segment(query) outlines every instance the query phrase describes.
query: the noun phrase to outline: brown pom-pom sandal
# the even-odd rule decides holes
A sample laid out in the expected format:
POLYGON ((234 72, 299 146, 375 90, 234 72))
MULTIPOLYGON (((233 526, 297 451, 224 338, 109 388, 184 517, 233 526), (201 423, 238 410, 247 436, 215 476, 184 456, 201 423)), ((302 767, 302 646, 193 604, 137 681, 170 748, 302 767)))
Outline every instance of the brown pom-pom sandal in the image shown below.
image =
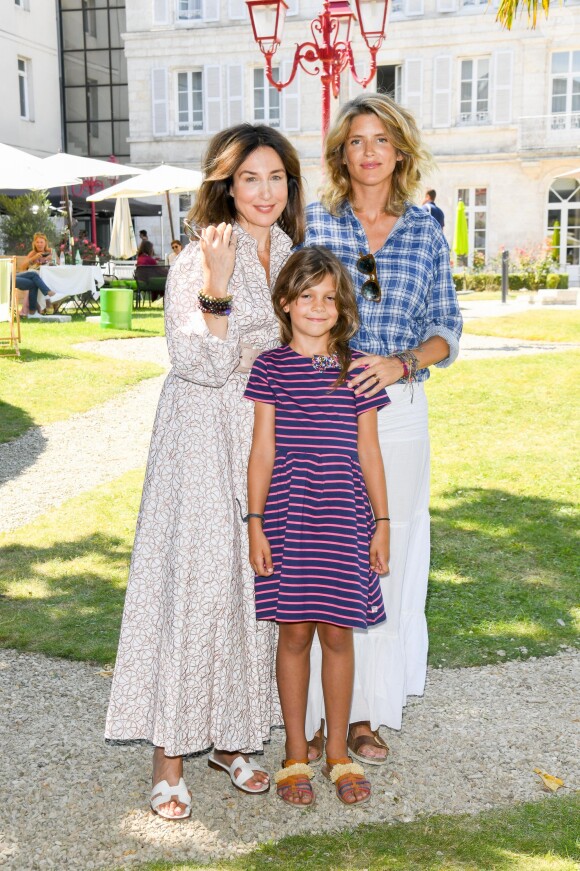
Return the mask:
POLYGON ((338 759, 332 759, 327 756, 325 764, 322 768, 322 774, 335 785, 337 797, 345 806, 353 807, 368 801, 371 797, 371 786, 365 775, 364 770, 360 764, 352 762, 350 756, 338 759), (358 789, 368 793, 364 797, 352 802, 345 800, 345 796, 358 789))
POLYGON ((278 796, 288 805, 297 808, 309 808, 314 804, 315 796, 310 782, 315 775, 307 760, 297 760, 290 759, 282 761, 282 768, 275 774, 274 779, 278 796), (310 801, 306 803, 301 801, 295 802, 290 799, 297 796, 301 798, 305 796, 310 796, 310 801))

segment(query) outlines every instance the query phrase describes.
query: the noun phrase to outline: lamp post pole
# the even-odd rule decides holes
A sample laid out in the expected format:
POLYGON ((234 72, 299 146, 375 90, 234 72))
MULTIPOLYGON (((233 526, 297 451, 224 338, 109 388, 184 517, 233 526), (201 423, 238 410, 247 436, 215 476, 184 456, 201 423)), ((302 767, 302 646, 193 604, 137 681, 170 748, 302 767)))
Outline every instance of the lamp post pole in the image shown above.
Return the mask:
POLYGON ((355 0, 357 15, 352 10, 348 0, 324 0, 323 9, 319 16, 310 22, 312 40, 296 45, 291 73, 286 82, 276 80, 273 75, 272 60, 281 42, 287 6, 285 0, 246 0, 252 25, 255 40, 265 58, 265 72, 269 83, 280 92, 291 84, 300 68, 309 75, 320 76, 322 88, 322 136, 325 140, 330 122, 331 92, 336 99, 340 92, 340 75, 348 67, 355 81, 365 88, 373 79, 377 70, 376 57, 385 37, 388 0, 355 0), (353 19, 358 19, 360 29, 372 59, 368 77, 360 77, 356 70, 350 34, 353 19))

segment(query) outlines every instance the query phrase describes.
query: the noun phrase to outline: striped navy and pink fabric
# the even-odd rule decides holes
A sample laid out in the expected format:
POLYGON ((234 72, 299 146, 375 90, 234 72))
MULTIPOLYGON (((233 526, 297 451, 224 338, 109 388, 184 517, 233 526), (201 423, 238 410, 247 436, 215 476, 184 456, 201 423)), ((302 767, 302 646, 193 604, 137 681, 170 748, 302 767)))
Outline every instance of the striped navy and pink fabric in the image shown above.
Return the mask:
POLYGON ((378 575, 370 570, 369 546, 374 524, 357 451, 358 416, 372 409, 387 406, 390 401, 385 391, 369 399, 355 396, 354 390, 345 384, 332 392, 339 369, 314 370, 312 358, 299 355, 287 345, 260 354, 254 364, 245 393, 247 399, 275 405, 276 456, 271 485, 265 511, 264 531, 272 548, 274 573, 271 577, 256 577, 256 614, 258 619, 282 622, 325 622, 341 626, 364 628, 386 620, 378 575))

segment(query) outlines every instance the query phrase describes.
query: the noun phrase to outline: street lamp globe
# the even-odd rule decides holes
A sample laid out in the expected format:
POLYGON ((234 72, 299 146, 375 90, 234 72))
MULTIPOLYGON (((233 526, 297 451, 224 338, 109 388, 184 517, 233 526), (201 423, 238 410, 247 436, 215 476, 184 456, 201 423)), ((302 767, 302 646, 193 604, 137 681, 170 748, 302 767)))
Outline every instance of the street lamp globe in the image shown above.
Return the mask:
POLYGON ((388 5, 388 0, 355 0, 359 25, 362 34, 366 44, 369 48, 374 47, 379 47, 385 35, 386 20, 388 5))
POLYGON ((287 3, 281 0, 246 0, 255 40, 264 54, 274 54, 278 46, 281 42, 286 13, 288 8, 287 3))
POLYGON ((350 34, 352 22, 355 16, 350 6, 349 0, 329 0, 328 7, 331 18, 337 21, 338 25, 336 42, 347 44, 350 40, 350 34))

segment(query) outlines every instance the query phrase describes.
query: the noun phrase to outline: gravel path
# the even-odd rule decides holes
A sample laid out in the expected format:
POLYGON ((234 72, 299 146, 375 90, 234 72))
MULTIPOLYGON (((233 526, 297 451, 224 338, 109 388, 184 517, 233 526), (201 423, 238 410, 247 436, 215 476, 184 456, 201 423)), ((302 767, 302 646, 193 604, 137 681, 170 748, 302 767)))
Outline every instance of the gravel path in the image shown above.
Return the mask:
MULTIPOLYGON (((368 770, 374 789, 372 801, 358 809, 342 809, 329 784, 318 774, 314 782, 318 801, 309 811, 288 810, 273 793, 255 797, 238 794, 224 775, 209 770, 205 755, 186 762, 185 780, 196 793, 191 820, 183 824, 167 823, 149 813, 146 803, 151 751, 143 746, 107 747, 102 740, 110 680, 90 665, 3 650, 0 654, 0 729, 3 736, 0 777, 9 786, 10 799, 0 803, 0 825, 5 835, 0 850, 0 865, 14 871, 55 868, 71 871, 130 866, 136 862, 167 859, 207 861, 248 851, 260 842, 306 831, 343 829, 362 823, 408 821, 425 814, 475 812, 519 801, 539 799, 543 794, 533 768, 537 767, 563 778, 568 791, 580 787, 579 697, 580 653, 567 651, 556 657, 468 669, 430 671, 425 699, 409 704, 402 733, 383 732, 392 749, 388 766, 368 770)), ((282 733, 277 729, 265 754, 266 767, 274 771, 282 755, 282 733)))

